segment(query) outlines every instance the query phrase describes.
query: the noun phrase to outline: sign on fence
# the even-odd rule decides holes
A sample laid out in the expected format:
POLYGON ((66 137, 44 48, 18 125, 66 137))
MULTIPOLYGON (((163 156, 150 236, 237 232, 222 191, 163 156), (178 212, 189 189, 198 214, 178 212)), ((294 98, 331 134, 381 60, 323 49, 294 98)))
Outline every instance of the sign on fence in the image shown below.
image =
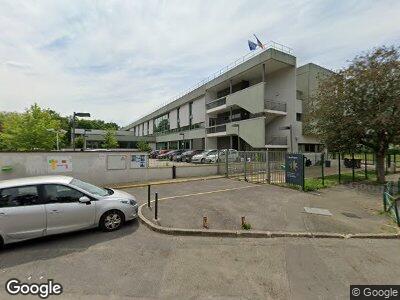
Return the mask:
POLYGON ((71 156, 49 156, 47 157, 47 161, 48 171, 51 172, 72 172, 72 160, 71 156))
POLYGON ((287 153, 285 157, 285 177, 286 183, 296 185, 303 186, 304 180, 304 156, 301 154, 295 154, 287 153))

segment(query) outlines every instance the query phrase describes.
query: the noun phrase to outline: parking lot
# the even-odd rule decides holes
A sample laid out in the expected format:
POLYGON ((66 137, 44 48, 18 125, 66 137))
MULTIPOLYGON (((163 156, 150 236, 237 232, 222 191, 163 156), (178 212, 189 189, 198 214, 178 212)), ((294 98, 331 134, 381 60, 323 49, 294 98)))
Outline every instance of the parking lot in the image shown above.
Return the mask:
MULTIPOLYGON (((91 230, 50 237, 6 246, 0 254, 0 299, 14 299, 5 293, 4 284, 9 278, 18 278, 27 282, 42 282, 51 278, 63 285, 64 293, 59 299, 158 299, 316 299, 337 299, 348 298, 349 284, 379 284, 396 283, 400 275, 399 240, 361 239, 357 240, 280 238, 264 239, 173 236, 160 234, 135 221, 128 224, 118 231, 109 233, 91 230)), ((264 224, 248 213, 249 222, 255 227, 271 224, 276 221, 287 230, 292 230, 303 221, 309 226, 328 225, 324 222, 317 222, 300 211, 304 202, 310 206, 323 202, 321 196, 303 193, 273 186, 257 185, 248 189, 249 183, 223 179, 161 185, 152 187, 152 193, 158 191, 160 198, 182 196, 169 199, 174 206, 170 209, 163 206, 168 200, 160 201, 160 213, 161 223, 166 222, 172 214, 170 226, 188 224, 199 227, 204 210, 210 209, 207 198, 227 209, 228 213, 216 209, 222 219, 241 216, 223 200, 247 203, 251 209, 257 208, 261 211, 269 209, 277 216, 264 224), (279 210, 279 204, 271 201, 276 194, 289 195, 281 200, 285 205, 279 210), (302 200, 301 194, 309 195, 316 200, 302 200), (293 204, 293 211, 286 208, 287 204, 293 204), (202 195, 186 196, 197 193, 209 193, 202 195), (232 191, 218 192, 221 188, 232 191), (188 209, 193 204, 194 210, 188 209)), ((147 199, 147 188, 124 189, 137 196, 139 203, 145 203, 147 199)), ((210 214, 210 226, 238 226, 233 222, 220 222, 210 214)), ((357 214, 363 218, 372 200, 368 200, 357 214)), ((348 187, 352 193, 363 195, 365 191, 348 187)), ((333 208, 328 207, 335 216, 338 212, 333 208)), ((339 189, 338 194, 344 195, 343 191, 339 189)))

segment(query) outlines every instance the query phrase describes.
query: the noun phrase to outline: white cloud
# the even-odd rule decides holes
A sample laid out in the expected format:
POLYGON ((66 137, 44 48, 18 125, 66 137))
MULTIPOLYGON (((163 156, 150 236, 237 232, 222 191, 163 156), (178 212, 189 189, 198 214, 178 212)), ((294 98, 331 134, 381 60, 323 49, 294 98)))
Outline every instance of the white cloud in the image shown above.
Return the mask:
POLYGON ((292 47, 299 63, 315 62, 330 68, 339 68, 359 52, 383 44, 392 44, 399 41, 397 17, 400 11, 400 1, 255 1, 170 1, 27 1, 0 1, 0 28, 7 29, 0 31, 0 110, 22 110, 35 101, 42 105, 66 114, 81 110, 92 112, 93 117, 113 121, 124 125, 215 71, 247 52, 247 40, 255 32, 262 40, 274 40, 292 47))

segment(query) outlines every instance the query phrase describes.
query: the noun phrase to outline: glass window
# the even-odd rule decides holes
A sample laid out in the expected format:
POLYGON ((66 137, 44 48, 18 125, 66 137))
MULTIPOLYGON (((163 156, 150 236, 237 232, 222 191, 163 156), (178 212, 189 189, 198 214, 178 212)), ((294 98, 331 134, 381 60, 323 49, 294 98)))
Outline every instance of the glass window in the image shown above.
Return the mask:
POLYGON ((62 185, 51 184, 49 185, 44 185, 44 192, 45 202, 48 203, 63 203, 78 202, 79 198, 85 195, 79 191, 69 187, 62 185))
POLYGON ((40 200, 36 186, 23 186, 19 187, 11 188, 4 189, 0 191, 0 207, 7 207, 24 206, 41 204, 40 200))
POLYGON ((107 189, 101 188, 86 182, 81 181, 77 179, 73 179, 70 184, 82 189, 86 191, 91 194, 101 196, 105 196, 110 194, 110 193, 107 189))

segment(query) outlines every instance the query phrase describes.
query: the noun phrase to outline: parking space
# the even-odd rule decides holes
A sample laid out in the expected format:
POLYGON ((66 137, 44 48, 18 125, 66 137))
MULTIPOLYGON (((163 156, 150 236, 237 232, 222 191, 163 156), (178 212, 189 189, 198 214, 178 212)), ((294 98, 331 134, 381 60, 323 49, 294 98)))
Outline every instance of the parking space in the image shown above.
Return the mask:
MULTIPOLYGON (((220 229, 237 230, 241 229, 241 217, 245 216, 247 222, 251 224, 253 230, 304 232, 370 233, 393 233, 399 230, 391 220, 381 213, 382 208, 381 199, 379 191, 374 193, 359 186, 338 186, 315 193, 307 193, 271 185, 264 184, 256 185, 245 182, 226 179, 214 179, 216 180, 201 181, 159 186, 153 188, 159 195, 159 225, 170 227, 198 229, 202 227, 203 216, 207 216, 210 229, 220 229), (330 216, 305 212, 305 207, 324 209, 329 210, 330 216)), ((137 194, 142 203, 147 199, 147 191, 143 189, 130 189, 130 193, 137 194)), ((142 211, 148 219, 153 220, 155 210, 146 208, 142 211)))

